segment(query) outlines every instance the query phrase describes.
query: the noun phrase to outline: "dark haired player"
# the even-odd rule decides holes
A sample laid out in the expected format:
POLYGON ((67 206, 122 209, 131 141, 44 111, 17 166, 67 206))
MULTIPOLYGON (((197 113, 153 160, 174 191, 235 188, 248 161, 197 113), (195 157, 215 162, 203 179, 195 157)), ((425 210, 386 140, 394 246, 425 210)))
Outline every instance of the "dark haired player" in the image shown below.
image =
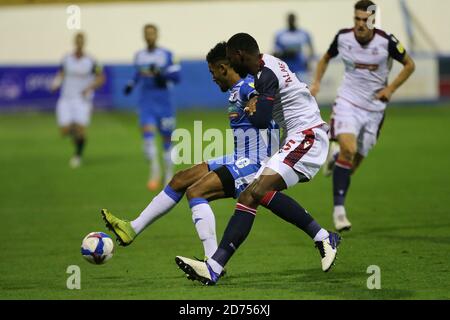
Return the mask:
POLYGON ((384 120, 386 106, 393 94, 410 76, 414 72, 415 66, 414 62, 396 38, 379 29, 373 28, 375 10, 374 3, 368 0, 357 1, 354 7, 354 28, 340 30, 334 39, 329 49, 319 62, 311 91, 314 96, 319 92, 321 80, 331 59, 340 55, 345 65, 345 75, 334 105, 331 120, 331 138, 339 143, 331 145, 324 171, 325 176, 333 174, 333 193, 334 203, 333 220, 337 231, 349 230, 352 226, 346 215, 346 211, 344 206, 352 175, 376 143, 384 120), (388 78, 392 65, 392 60, 396 60, 404 65, 403 69, 394 81, 388 85, 388 78))
POLYGON ((209 202, 217 199, 237 197, 254 178, 261 167, 261 163, 267 160, 279 146, 279 140, 278 131, 274 122, 269 122, 263 131, 252 126, 244 109, 248 101, 255 93, 252 76, 241 78, 231 67, 226 57, 226 43, 222 42, 211 49, 207 56, 208 66, 214 82, 220 87, 221 91, 230 93, 228 111, 229 121, 236 141, 234 154, 229 155, 208 161, 176 173, 165 188, 150 203, 135 220, 131 222, 117 218, 105 209, 101 211, 107 225, 116 235, 120 244, 126 246, 132 243, 138 234, 142 232, 145 228, 170 211, 180 201, 185 193, 192 212, 192 219, 203 245, 205 257, 211 257, 217 248, 215 218, 209 202))
POLYGON ((241 76, 251 73, 255 78, 255 87, 258 94, 257 98, 252 100, 249 106, 250 120, 257 128, 265 128, 273 118, 284 132, 286 144, 265 164, 261 175, 248 186, 239 196, 235 211, 228 224, 218 249, 211 258, 204 263, 180 256, 176 256, 176 262, 190 277, 208 285, 216 284, 225 265, 246 238, 251 229, 259 204, 284 215, 295 214, 299 219, 299 227, 308 217, 311 222, 306 229, 320 251, 323 271, 328 271, 334 263, 340 238, 337 234, 323 230, 297 202, 279 192, 300 182, 307 182, 313 178, 325 161, 329 145, 327 133, 328 127, 321 117, 317 104, 304 83, 300 82, 284 62, 270 55, 260 53, 256 40, 247 33, 237 33, 227 41, 227 56, 232 66, 241 76))

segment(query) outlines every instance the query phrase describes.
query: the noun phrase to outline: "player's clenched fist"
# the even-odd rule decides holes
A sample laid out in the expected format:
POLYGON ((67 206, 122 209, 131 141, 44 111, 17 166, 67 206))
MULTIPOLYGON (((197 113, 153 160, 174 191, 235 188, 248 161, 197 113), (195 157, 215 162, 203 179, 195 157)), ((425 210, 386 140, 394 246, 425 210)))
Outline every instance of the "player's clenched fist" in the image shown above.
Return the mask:
POLYGON ((254 112, 256 112, 256 108, 257 96, 253 96, 248 102, 245 108, 244 109, 245 112, 250 115, 253 115, 254 112))
POLYGON ((316 83, 313 83, 310 88, 310 92, 312 96, 316 97, 318 93, 320 90, 320 84, 316 83))
POLYGON ((386 87, 378 92, 375 97, 376 97, 377 100, 381 100, 383 102, 389 102, 392 96, 393 92, 389 87, 386 87))

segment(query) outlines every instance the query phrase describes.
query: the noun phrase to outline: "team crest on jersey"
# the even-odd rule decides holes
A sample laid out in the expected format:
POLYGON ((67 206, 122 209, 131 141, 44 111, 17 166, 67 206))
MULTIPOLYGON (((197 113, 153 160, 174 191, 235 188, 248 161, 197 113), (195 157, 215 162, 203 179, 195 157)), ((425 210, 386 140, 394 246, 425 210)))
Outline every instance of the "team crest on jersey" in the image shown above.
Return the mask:
POLYGON ((250 159, 246 158, 241 158, 239 159, 235 162, 235 164, 236 166, 241 169, 249 165, 250 163, 250 159))
POLYGON ((239 112, 238 107, 235 106, 235 105, 231 105, 228 107, 228 111, 229 117, 230 119, 234 119, 239 117, 239 112))
POLYGON ((229 100, 230 103, 235 103, 237 101, 239 93, 238 91, 235 91, 231 92, 229 100))
POLYGON ((375 47, 374 49, 373 47, 372 54, 373 55, 378 55, 379 51, 377 47, 375 47))

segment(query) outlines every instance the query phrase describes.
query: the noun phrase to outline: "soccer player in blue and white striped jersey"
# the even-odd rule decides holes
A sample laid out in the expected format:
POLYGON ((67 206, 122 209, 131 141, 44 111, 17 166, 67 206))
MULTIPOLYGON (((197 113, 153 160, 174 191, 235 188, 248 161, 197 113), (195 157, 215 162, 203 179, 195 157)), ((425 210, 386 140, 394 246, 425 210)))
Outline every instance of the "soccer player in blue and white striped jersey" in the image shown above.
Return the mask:
POLYGON ((171 51, 157 46, 158 29, 155 25, 149 24, 144 26, 144 35, 147 46, 145 49, 140 50, 135 54, 134 63, 136 70, 134 78, 130 80, 124 90, 125 95, 130 93, 139 84, 139 112, 140 124, 144 140, 144 151, 146 156, 150 162, 150 175, 147 187, 152 191, 157 190, 160 186, 161 182, 159 158, 155 141, 155 134, 158 130, 163 139, 165 172, 165 182, 169 182, 173 173, 171 157, 171 135, 175 127, 175 109, 171 99, 171 87, 180 80, 180 66, 174 62, 173 55, 171 51))
POLYGON ((210 258, 217 248, 217 242, 215 228, 215 217, 208 202, 216 199, 236 197, 253 181, 265 160, 269 159, 279 147, 279 132, 273 120, 263 129, 258 129, 249 120, 245 110, 247 102, 256 95, 252 77, 241 78, 231 67, 226 57, 226 43, 222 42, 216 45, 207 56, 208 66, 214 80, 223 92, 229 91, 228 115, 235 142, 235 148, 232 154, 214 159, 195 165, 187 170, 179 171, 166 186, 151 202, 136 219, 130 222, 117 218, 106 210, 101 211, 108 227, 116 234, 120 244, 125 246, 131 244, 137 236, 148 226, 171 210, 182 198, 185 193, 192 212, 192 219, 199 236, 202 241, 205 256, 210 258))
POLYGON ((290 13, 287 18, 287 28, 278 32, 275 37, 275 42, 274 55, 283 61, 286 62, 292 72, 296 74, 299 78, 305 81, 311 68, 311 64, 314 57, 314 48, 312 38, 309 32, 306 30, 297 26, 297 18, 295 14, 290 13))

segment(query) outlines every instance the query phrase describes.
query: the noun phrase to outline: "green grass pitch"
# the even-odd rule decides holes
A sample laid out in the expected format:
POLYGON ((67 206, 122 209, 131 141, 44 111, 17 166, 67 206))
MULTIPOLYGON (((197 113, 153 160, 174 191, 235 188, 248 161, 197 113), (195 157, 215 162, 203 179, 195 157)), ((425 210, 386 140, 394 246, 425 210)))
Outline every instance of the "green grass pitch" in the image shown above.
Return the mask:
MULTIPOLYGON (((146 190, 147 166, 143 158, 140 136, 134 114, 112 113, 96 113, 90 130, 84 167, 72 171, 67 165, 73 147, 58 135, 53 114, 0 114, 0 299, 446 299, 450 298, 450 107, 425 107, 389 108, 379 143, 353 179, 346 207, 354 229, 344 235, 336 266, 327 275, 320 270, 319 254, 305 234, 263 209, 259 211, 252 233, 228 265, 228 275, 215 287, 205 287, 187 280, 174 262, 175 255, 202 256, 202 248, 195 232, 187 203, 184 199, 173 211, 146 230, 131 247, 117 247, 113 259, 103 266, 89 265, 80 255, 81 239, 90 231, 106 231, 99 213, 102 206, 125 218, 132 218, 144 208, 154 195, 146 190), (367 290, 367 267, 375 264, 381 268, 381 290, 367 290), (78 265, 81 269, 81 290, 66 289, 68 265, 78 265)), ((331 181, 319 174, 311 183, 297 186, 288 191, 326 228, 332 228, 331 181)), ((179 113, 178 127, 191 128, 194 120, 204 120, 204 127, 227 128, 226 112, 199 112, 179 113)), ((234 207, 234 200, 220 200, 213 203, 220 238, 234 207)))

